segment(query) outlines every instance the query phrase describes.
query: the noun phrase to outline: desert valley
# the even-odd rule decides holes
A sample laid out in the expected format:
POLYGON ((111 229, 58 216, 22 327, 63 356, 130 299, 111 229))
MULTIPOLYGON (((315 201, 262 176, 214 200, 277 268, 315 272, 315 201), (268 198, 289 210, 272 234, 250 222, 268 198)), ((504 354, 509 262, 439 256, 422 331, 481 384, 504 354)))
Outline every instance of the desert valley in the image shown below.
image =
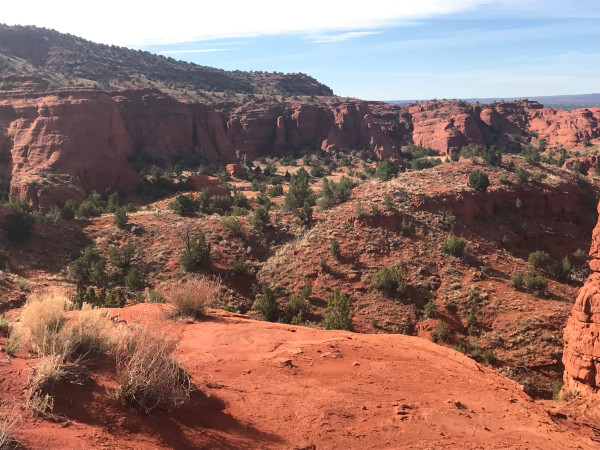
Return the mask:
POLYGON ((43 28, 0 24, 0 448, 296 448, 600 448, 600 222, 600 106, 558 110, 526 99, 485 103, 438 99, 401 104, 336 96, 331 88, 306 74, 215 69, 143 51, 101 44, 43 28))

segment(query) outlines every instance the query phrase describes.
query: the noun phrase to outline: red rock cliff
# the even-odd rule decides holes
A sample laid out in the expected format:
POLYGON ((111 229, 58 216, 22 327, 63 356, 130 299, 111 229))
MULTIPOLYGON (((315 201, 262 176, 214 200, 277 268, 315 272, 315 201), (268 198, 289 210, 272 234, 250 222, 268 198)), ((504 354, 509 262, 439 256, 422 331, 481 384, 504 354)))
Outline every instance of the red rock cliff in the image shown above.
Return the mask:
POLYGON ((25 95, 0 98, 0 147, 4 186, 9 179, 11 194, 27 200, 37 209, 67 198, 81 199, 83 190, 95 189, 101 191, 109 188, 130 190, 137 184, 139 177, 127 164, 126 157, 132 147, 132 142, 124 126, 115 103, 107 94, 96 91, 74 91, 25 95), (77 177, 80 182, 71 183, 72 188, 68 187, 70 177, 77 177))
POLYGON ((135 151, 169 164, 181 156, 196 156, 227 163, 256 158, 266 153, 280 154, 303 147, 328 151, 343 149, 369 149, 380 159, 389 158, 400 161, 400 147, 410 142, 434 148, 445 154, 457 152, 466 144, 489 145, 495 144, 515 149, 523 142, 528 142, 535 133, 552 144, 575 145, 583 139, 600 138, 600 108, 571 111, 555 111, 534 102, 500 102, 485 106, 458 101, 439 101, 413 104, 403 107, 378 102, 346 101, 331 98, 309 103, 255 101, 242 105, 214 106, 182 103, 155 88, 104 93, 94 90, 62 91, 0 96, 0 186, 42 209, 67 198, 82 199, 87 191, 94 189, 102 191, 109 187, 130 192, 140 180, 127 164, 127 157, 135 151), (71 176, 79 177, 80 188, 68 183, 71 176))
POLYGON ((600 220, 593 231, 590 253, 590 267, 592 273, 580 291, 572 310, 571 316, 568 321, 564 333, 564 344, 563 361, 565 368, 564 375, 565 389, 577 391, 584 394, 597 394, 600 388, 600 220))

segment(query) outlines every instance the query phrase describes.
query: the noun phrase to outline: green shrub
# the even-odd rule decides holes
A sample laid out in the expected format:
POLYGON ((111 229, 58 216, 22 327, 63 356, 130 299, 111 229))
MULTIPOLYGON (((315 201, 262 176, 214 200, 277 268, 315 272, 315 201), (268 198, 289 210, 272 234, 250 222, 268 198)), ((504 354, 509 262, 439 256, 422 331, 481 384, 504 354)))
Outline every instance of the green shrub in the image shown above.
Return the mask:
POLYGON ((441 159, 437 158, 429 159, 431 158, 419 158, 411 161, 410 162, 411 169, 418 171, 427 169, 435 167, 443 163, 442 162, 441 159))
POLYGON ((532 175, 532 181, 537 184, 541 183, 543 180, 547 178, 547 174, 546 174, 542 172, 537 172, 532 175))
POLYGON ((271 221, 268 209, 264 207, 260 207, 255 210, 252 217, 251 222, 252 227, 255 231, 262 232, 266 231, 271 224, 271 221))
POLYGON ((468 186, 472 188, 481 192, 485 192, 490 185, 489 177, 483 172, 479 170, 474 170, 469 176, 468 186))
POLYGON ((340 245, 337 239, 332 239, 330 245, 330 250, 331 254, 335 259, 339 259, 341 255, 341 250, 340 245))
POLYGON ((547 291, 547 280, 544 276, 527 273, 524 277, 524 284, 526 288, 532 291, 534 295, 538 296, 541 295, 547 291))
POLYGON ((531 176, 531 173, 525 169, 519 167, 515 172, 516 179, 519 184, 524 184, 528 182, 531 176))
POLYGON ((563 380, 559 378, 560 379, 556 379, 553 385, 553 400, 558 401, 562 400, 561 399, 561 391, 564 385, 564 384, 563 380))
POLYGON ((466 320, 467 331, 469 335, 475 334, 474 333, 476 328, 477 322, 477 320, 474 312, 472 311, 467 315, 466 320))
POLYGON ((251 184, 251 187, 252 191, 259 192, 265 192, 266 190, 266 184, 261 182, 258 180, 253 180, 251 184))
POLYGON ((501 149, 496 147, 492 145, 491 147, 484 149, 482 156, 483 161, 487 164, 491 166, 500 166, 502 162, 502 153, 501 149))
POLYGON ((540 161, 541 157, 540 155, 540 151, 534 147, 530 144, 529 144, 522 148, 521 155, 528 163, 532 164, 536 164, 540 161))
POLYGON ((233 236, 237 236, 241 235, 242 226, 242 222, 238 219, 235 217, 226 217, 228 218, 223 218, 221 221, 221 225, 229 231, 233 236))
POLYGON ((168 206, 168 208, 173 211, 177 214, 186 217, 191 217, 195 216, 199 209, 199 205, 197 201, 192 194, 179 194, 168 206))
POLYGON ((279 316, 279 307, 275 295, 274 291, 269 287, 265 285, 262 288, 261 294, 258 294, 252 308, 259 312, 263 319, 268 321, 273 322, 277 321, 279 316))
POLYGON ((404 269, 398 265, 382 268, 375 273, 373 277, 372 284, 375 289, 385 292, 391 295, 394 294, 401 294, 406 290, 407 286, 404 269))
POLYGON ((482 359, 488 364, 493 364, 496 360, 497 359, 496 355, 494 351, 490 349, 488 349, 481 354, 482 359))
POLYGON ((462 238, 457 237, 453 236, 446 241, 444 243, 442 247, 443 251, 448 254, 454 256, 459 257, 463 255, 467 247, 466 241, 462 238))
POLYGON ((288 192, 285 197, 284 203, 287 209, 292 211, 302 207, 302 206, 307 205, 313 206, 315 204, 316 198, 314 193, 310 187, 309 182, 310 178, 308 172, 302 168, 297 171, 297 173, 291 176, 289 186, 288 192))
POLYGON ((408 236, 411 234, 412 230, 412 223, 404 218, 403 219, 400 225, 400 233, 404 236, 408 236))
POLYGON ((306 204, 298 209, 294 210, 294 214, 297 218, 298 224, 301 226, 308 227, 312 224, 313 218, 313 209, 310 205, 306 204))
POLYGON ((541 251, 530 252, 528 259, 528 262, 531 267, 535 269, 542 269, 546 270, 552 265, 552 260, 550 256, 547 252, 541 251))
POLYGON ((292 324, 297 325, 301 324, 310 310, 311 305, 309 301, 302 295, 292 295, 288 303, 285 308, 284 315, 284 322, 292 324))
POLYGON ((102 198, 102 196, 95 191, 92 191, 84 201, 79 205, 77 213, 78 216, 83 218, 96 217, 100 216, 104 211, 106 207, 106 202, 102 198))
POLYGON ((85 285, 94 284, 98 284, 102 282, 105 276, 105 259, 100 255, 99 251, 91 247, 87 247, 79 258, 70 263, 68 270, 71 277, 77 281, 75 282, 85 285))
POLYGON ((387 211, 392 211, 394 208, 394 203, 391 196, 389 194, 385 193, 383 195, 383 203, 387 211))
POLYGON ((511 274, 510 281, 511 286, 518 290, 521 290, 524 286, 524 274, 521 272, 515 272, 511 274))
POLYGON ((275 185, 270 187, 267 192, 268 196, 273 198, 274 197, 278 197, 283 195, 284 191, 283 186, 279 184, 280 185, 275 185))
POLYGON ((61 216, 61 219, 66 220, 71 220, 75 218, 76 212, 78 208, 78 206, 74 199, 69 199, 67 200, 66 200, 60 212, 61 216))
POLYGON ((32 215, 22 211, 18 211, 7 215, 3 220, 2 227, 4 230, 9 241, 16 243, 22 243, 29 239, 35 221, 32 215))
POLYGON ((121 269, 128 269, 131 265, 133 260, 138 257, 140 252, 141 252, 140 248, 136 246, 130 242, 129 242, 119 247, 114 246, 109 249, 107 253, 109 262, 115 267, 121 269))
POLYGON ((351 304, 351 300, 349 296, 341 292, 336 288, 332 299, 328 301, 326 314, 322 324, 323 328, 330 330, 334 329, 343 330, 352 330, 352 319, 353 317, 350 311, 351 304))
POLYGON ((559 281, 564 282, 569 282, 571 278, 572 267, 570 261, 566 255, 562 260, 555 265, 554 272, 555 276, 559 281))
POLYGON ((435 341, 438 342, 446 342, 448 338, 449 334, 446 324, 442 321, 440 320, 436 326, 436 328, 433 335, 435 341))
POLYGON ((148 297, 147 301, 151 303, 165 303, 166 300, 161 292, 157 290, 150 290, 148 293, 148 297))
POLYGON ((56 205, 51 205, 50 209, 46 215, 45 216, 45 220, 47 221, 56 222, 61 219, 61 212, 60 208, 56 205))
POLYGON ((240 256, 232 260, 230 264, 232 269, 234 273, 241 274, 249 274, 252 268, 252 263, 244 258, 240 256))
POLYGON ((462 147, 460 151, 460 157, 465 158, 470 158, 474 156, 478 156, 482 154, 483 152, 483 147, 473 143, 471 143, 467 145, 462 147))
POLYGON ((143 282, 142 277, 137 268, 132 267, 128 272, 124 280, 125 286, 130 289, 135 290, 139 290, 143 288, 143 282))
POLYGON ((324 169, 318 161, 314 161, 311 165, 310 171, 310 175, 314 177, 318 177, 319 178, 324 176, 325 175, 325 171, 324 169))
POLYGON ((204 234, 200 234, 196 239, 190 239, 180 257, 180 262, 185 271, 195 271, 211 265, 211 244, 206 241, 204 234))
POLYGON ((377 168, 375 172, 375 177, 382 181, 387 181, 397 176, 399 171, 398 167, 389 159, 384 159, 386 160, 381 161, 377 164, 377 168))
POLYGON ((317 204, 322 211, 330 208, 335 205, 343 203, 348 200, 355 185, 355 183, 345 176, 337 183, 324 178, 322 189, 317 200, 317 204))
POLYGON ((424 315, 429 318, 434 318, 437 312, 437 307, 433 299, 430 299, 426 304, 423 310, 424 315))
POLYGON ((442 224, 446 227, 452 230, 453 230, 456 224, 456 217, 453 215, 449 214, 445 214, 442 220, 442 224))
POLYGON ((114 213, 114 217, 113 221, 114 225, 121 229, 125 228, 128 222, 128 215, 124 207, 118 207, 114 213))

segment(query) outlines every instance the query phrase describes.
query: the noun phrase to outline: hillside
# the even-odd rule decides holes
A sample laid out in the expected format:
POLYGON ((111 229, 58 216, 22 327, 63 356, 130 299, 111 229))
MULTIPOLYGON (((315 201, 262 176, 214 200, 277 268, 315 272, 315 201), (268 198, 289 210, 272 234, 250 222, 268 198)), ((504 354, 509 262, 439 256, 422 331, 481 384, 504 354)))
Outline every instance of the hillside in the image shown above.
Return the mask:
POLYGON ((17 88, 24 86, 47 87, 51 89, 79 87, 99 87, 104 89, 157 87, 186 93, 189 98, 202 98, 203 91, 212 91, 248 94, 284 95, 333 95, 331 89, 305 74, 292 74, 257 72, 227 71, 177 60, 143 51, 138 51, 121 47, 98 44, 70 35, 43 28, 0 25, 0 77, 5 77, 4 89, 17 88), (18 76, 34 74, 34 78, 22 79, 18 76))

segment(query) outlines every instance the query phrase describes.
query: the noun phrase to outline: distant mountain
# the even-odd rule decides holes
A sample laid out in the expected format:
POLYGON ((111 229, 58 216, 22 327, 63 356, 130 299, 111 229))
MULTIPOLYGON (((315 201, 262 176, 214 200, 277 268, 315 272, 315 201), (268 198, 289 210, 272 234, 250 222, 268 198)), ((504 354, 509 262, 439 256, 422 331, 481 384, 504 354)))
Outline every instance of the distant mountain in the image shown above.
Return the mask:
MULTIPOLYGON (((594 107, 600 107, 600 93, 594 93, 590 94, 568 95, 545 96, 529 97, 520 97, 472 98, 460 99, 473 103, 477 102, 486 104, 504 100, 511 101, 526 99, 539 102, 546 107, 558 109, 569 110, 594 107)), ((403 106, 415 102, 416 100, 396 100, 386 102, 389 103, 403 106)))
POLYGON ((310 95, 327 96, 333 94, 332 90, 308 75, 260 72, 227 71, 177 60, 143 51, 94 43, 81 38, 51 30, 29 26, 9 26, 0 24, 0 82, 4 81, 0 89, 9 91, 14 85, 16 89, 26 87, 19 76, 34 76, 29 87, 46 88, 98 87, 103 89, 142 88, 152 87, 187 92, 199 91, 273 95, 310 95))

